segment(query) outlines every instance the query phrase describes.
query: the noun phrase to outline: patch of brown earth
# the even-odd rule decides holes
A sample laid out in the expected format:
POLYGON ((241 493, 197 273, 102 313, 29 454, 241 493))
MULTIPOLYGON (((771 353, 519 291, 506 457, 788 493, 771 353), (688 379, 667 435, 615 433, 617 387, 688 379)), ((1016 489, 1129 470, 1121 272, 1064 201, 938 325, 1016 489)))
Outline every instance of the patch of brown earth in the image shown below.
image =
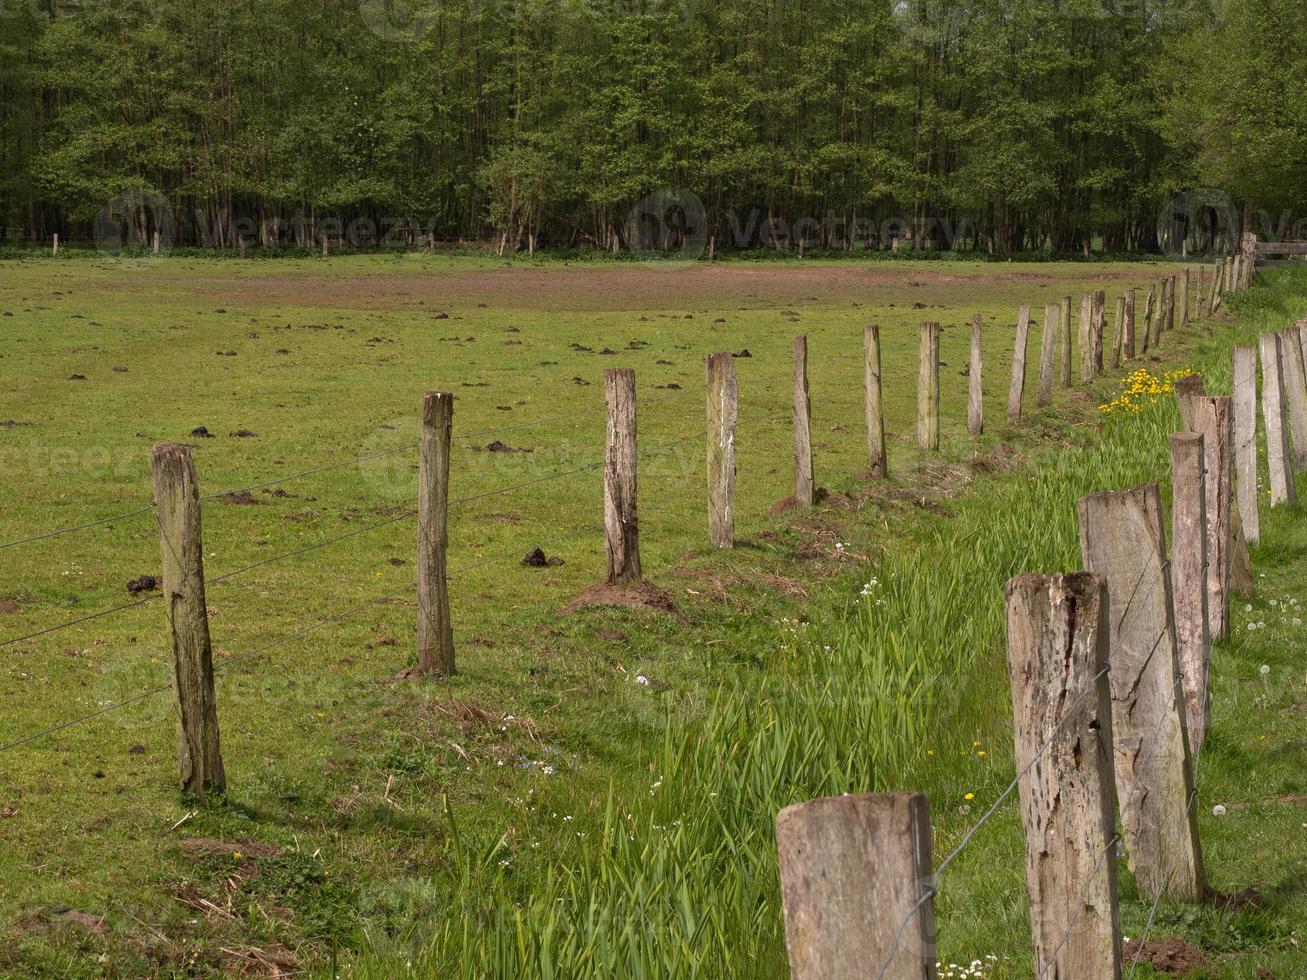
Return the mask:
POLYGON ((193 859, 199 859, 209 857, 231 857, 238 854, 244 859, 256 860, 281 856, 285 852, 282 848, 272 845, 263 844, 248 838, 239 838, 235 842, 206 838, 186 838, 179 843, 183 852, 193 859))
POLYGON ((619 585, 599 584, 588 588, 564 607, 563 612, 569 614, 591 607, 616 607, 647 610, 679 616, 679 611, 670 594, 645 580, 631 585, 619 585))
POLYGON ((1139 940, 1130 940, 1123 945, 1123 953, 1126 962, 1147 964, 1159 973, 1180 976, 1211 968, 1199 949, 1182 939, 1169 938, 1148 941, 1140 945, 1139 940))

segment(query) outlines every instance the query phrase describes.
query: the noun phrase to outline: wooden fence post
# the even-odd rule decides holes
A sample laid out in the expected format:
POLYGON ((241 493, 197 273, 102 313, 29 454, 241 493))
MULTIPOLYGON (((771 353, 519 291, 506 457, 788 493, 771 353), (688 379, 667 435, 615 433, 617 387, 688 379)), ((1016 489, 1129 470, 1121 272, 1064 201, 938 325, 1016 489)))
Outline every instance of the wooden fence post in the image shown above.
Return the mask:
POLYGON ((1132 361, 1136 356, 1135 333, 1136 319, 1135 314, 1136 294, 1134 289, 1127 289, 1124 294, 1124 315, 1122 337, 1123 360, 1132 361))
POLYGON ((1020 309, 1016 330, 1007 415, 1009 422, 1015 422, 1021 418, 1022 412, 1025 382, 1027 352, 1031 310, 1030 305, 1023 305, 1020 309))
POLYGON ((1196 756, 1203 745, 1209 722, 1208 673, 1210 642, 1206 576, 1207 552, 1207 533, 1204 436, 1200 433, 1176 433, 1170 439, 1173 483, 1171 566, 1178 664, 1181 670, 1190 753, 1196 756))
POLYGON ((54 233, 52 237, 52 258, 57 258, 59 249, 59 237, 58 233, 54 233))
POLYGON ((1014 748, 1025 842, 1025 874, 1037 976, 1116 980, 1122 975, 1116 864, 1116 802, 1113 766, 1112 703, 1108 676, 1109 600, 1104 579, 1082 572, 1065 575, 1020 575, 1007 583, 1007 653, 1014 714, 1014 748), (1043 761, 1032 764, 1042 750, 1043 761))
POLYGON ((1156 286, 1150 286, 1144 310, 1139 352, 1145 353, 1152 347, 1156 297, 1156 286))
POLYGON ((1257 350, 1252 347, 1235 347, 1232 352, 1233 368, 1233 438, 1238 508, 1241 520, 1244 539, 1249 545, 1260 542, 1259 496, 1257 481, 1257 453, 1256 430, 1257 404, 1257 350))
POLYGON ((850 980, 871 976, 883 980, 934 980, 936 960, 929 808, 925 795, 902 793, 823 798, 787 807, 775 819, 790 975, 795 980, 850 980))
POLYGON ((155 508, 161 536, 162 584, 173 665, 175 702, 178 712, 178 755, 181 791, 203 797, 210 792, 221 794, 227 789, 221 752, 212 656, 205 591, 201 513, 196 470, 188 447, 161 443, 153 448, 151 462, 155 508))
POLYGON ((1280 334, 1281 338, 1282 365, 1291 435, 1291 445, 1294 470, 1307 470, 1307 374, 1304 370, 1304 361, 1297 328, 1290 328, 1280 334))
POLYGON ((1209 293, 1208 318, 1213 317, 1222 304, 1224 262, 1216 262, 1212 270, 1212 281, 1209 293))
POLYGON ((708 508, 709 512, 709 539, 714 548, 733 549, 733 498, 735 479, 735 434, 738 415, 738 391, 733 354, 718 353, 707 356, 706 363, 708 508))
POLYGON ((1112 668, 1111 673, 1116 782, 1129 858, 1140 893, 1150 900, 1164 894, 1178 900, 1201 901, 1206 888, 1194 803, 1194 785, 1179 678, 1172 608, 1171 581, 1167 567, 1161 501, 1156 483, 1127 490, 1083 497, 1078 504, 1081 549, 1088 570, 1106 577, 1110 596, 1112 668))
POLYGON ((418 609, 417 642, 418 672, 427 676, 451 676, 457 671, 447 579, 448 497, 454 395, 449 392, 429 392, 423 398, 419 458, 417 565, 417 587, 418 609))
POLYGON ((940 446, 940 366, 940 324, 936 322, 924 322, 920 328, 920 358, 918 388, 918 416, 917 439, 919 448, 926 450, 938 450, 940 446))
POLYGON ((881 382, 881 349, 878 324, 871 324, 864 327, 864 377, 865 411, 870 469, 870 477, 883 479, 887 474, 885 427, 881 382))
POLYGON ((604 519, 606 535, 607 582, 612 585, 637 583, 642 577, 640 562, 637 508, 637 466, 635 373, 633 369, 607 369, 605 373, 605 392, 607 411, 606 460, 604 479, 604 519))
POLYGON ((1070 388, 1072 384, 1073 345, 1072 340, 1072 296, 1064 296, 1060 311, 1059 338, 1059 351, 1060 359, 1059 382, 1061 388, 1070 388))
POLYGON ((1180 308, 1180 314, 1179 323, 1181 327, 1186 326, 1190 318, 1190 300, 1192 273, 1190 269, 1186 268, 1179 282, 1179 295, 1178 304, 1180 308))
POLYGON ((1122 361, 1127 301, 1125 295, 1117 298, 1114 335, 1110 367, 1114 370, 1119 369, 1122 361))
POLYGON ((794 342, 794 436, 796 479, 795 501, 798 507, 811 508, 815 501, 815 490, 811 430, 811 404, 807 368, 808 349, 806 336, 796 336, 794 342))
POLYGON ((1102 373, 1104 362, 1104 349, 1103 351, 1106 312, 1106 294, 1104 290, 1095 290, 1093 297, 1093 314, 1091 332, 1091 360, 1094 377, 1102 373))
POLYGON ((971 332, 970 358, 968 369, 969 394, 968 403, 968 432, 973 437, 978 437, 983 434, 984 423, 982 374, 983 368, 983 322, 981 314, 977 313, 972 317, 971 332))
POLYGON ((1164 330, 1173 331, 1176 326, 1175 308, 1176 304, 1177 275, 1171 274, 1167 278, 1164 330))
POLYGON ((1061 320, 1061 308, 1059 304, 1053 303, 1046 306, 1043 330, 1036 401, 1038 408, 1052 404, 1053 395, 1054 377, 1056 365, 1057 334, 1061 320))
POLYGON ((328 235, 324 232, 321 236, 321 254, 323 258, 327 258, 329 255, 329 244, 328 235))
POLYGON ((1087 293, 1082 296, 1079 325, 1080 359, 1080 378, 1082 383, 1089 383, 1095 378, 1094 361, 1094 341, 1093 332, 1095 301, 1092 293, 1087 293))
POLYGON ((1206 548, 1209 632, 1213 640, 1222 639, 1229 635, 1230 594, 1232 590, 1249 591, 1251 584, 1236 580, 1235 572, 1239 559, 1238 549, 1245 548, 1241 536, 1235 533, 1233 499, 1231 482, 1232 468, 1233 407, 1231 397, 1204 395, 1200 381, 1196 393, 1188 395, 1177 393, 1177 402, 1187 431, 1204 435, 1207 544, 1206 548))
POLYGON ((153 232, 152 241, 152 252, 157 255, 160 251, 160 234, 157 229, 153 232))
POLYGON ((1264 428, 1266 436, 1272 507, 1284 504, 1296 506, 1296 490, 1290 455, 1289 434, 1285 416, 1284 393, 1285 381, 1282 360, 1282 344, 1279 334, 1264 331, 1260 336, 1260 347, 1262 363, 1262 403, 1264 428))

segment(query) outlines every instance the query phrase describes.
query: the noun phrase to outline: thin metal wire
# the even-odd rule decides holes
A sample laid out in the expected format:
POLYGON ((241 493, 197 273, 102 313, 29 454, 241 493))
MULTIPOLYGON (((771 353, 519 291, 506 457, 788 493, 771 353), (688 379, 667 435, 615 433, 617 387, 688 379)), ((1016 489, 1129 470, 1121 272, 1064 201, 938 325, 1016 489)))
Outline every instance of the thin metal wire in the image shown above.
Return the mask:
POLYGON ((123 514, 91 521, 85 523, 57 529, 35 535, 6 542, 0 544, 0 551, 25 544, 49 539, 71 533, 133 518, 149 512, 155 507, 152 501, 148 506, 123 514))
POLYGON ((5 640, 0 642, 0 648, 5 647, 108 616, 118 612, 138 607, 161 597, 160 594, 152 594, 136 601, 104 609, 73 620, 5 640))

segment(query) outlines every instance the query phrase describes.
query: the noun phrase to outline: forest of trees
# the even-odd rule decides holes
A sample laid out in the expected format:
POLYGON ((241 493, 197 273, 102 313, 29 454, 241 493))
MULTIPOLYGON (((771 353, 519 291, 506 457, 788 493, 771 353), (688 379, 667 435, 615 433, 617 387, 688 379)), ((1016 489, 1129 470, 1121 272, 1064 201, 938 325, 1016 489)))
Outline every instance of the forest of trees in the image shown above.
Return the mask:
POLYGON ((364 245, 386 241, 493 242, 502 248, 622 248, 633 241, 632 208, 667 188, 682 190, 701 212, 694 220, 712 248, 884 245, 887 234, 921 246, 1011 251, 1157 250, 1159 216, 1177 193, 1203 185, 1225 191, 1243 214, 1290 215, 1307 204, 1307 8, 1302 0, 106 0, 0 0, 0 234, 4 241, 88 241, 106 207, 139 211, 140 245, 166 210, 170 242, 231 247, 238 231, 253 244, 312 246, 323 233, 364 245))

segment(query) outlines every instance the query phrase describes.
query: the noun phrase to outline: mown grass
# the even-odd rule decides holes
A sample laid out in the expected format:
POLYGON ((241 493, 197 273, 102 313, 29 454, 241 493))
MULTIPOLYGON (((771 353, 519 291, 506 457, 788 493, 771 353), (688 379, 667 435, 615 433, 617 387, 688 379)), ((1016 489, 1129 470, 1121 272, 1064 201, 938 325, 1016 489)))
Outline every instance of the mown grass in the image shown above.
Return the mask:
MULTIPOLYGON (((224 804, 197 808, 172 790, 171 717, 165 695, 0 756, 0 842, 6 861, 4 969, 24 976, 218 972, 285 945, 307 966, 361 975, 783 975, 772 822, 776 808, 816 794, 906 787, 930 792, 941 854, 1011 777, 1000 587, 1014 572, 1076 567, 1075 495, 1165 476, 1170 405, 1100 426, 1091 405, 1071 402, 1011 430, 1001 422, 1015 298, 1038 304, 1093 284, 1094 267, 1016 267, 991 282, 964 270, 939 287, 870 284, 856 308, 805 299, 807 284, 781 310, 741 296, 718 308, 670 294, 665 306, 632 311, 601 298, 441 298, 458 273, 497 265, 431 259, 417 266, 430 283, 328 309, 313 291, 327 277, 361 285, 416 266, 346 260, 288 263, 278 270, 283 296, 251 291, 233 263, 9 265, 0 289, 6 339, 0 418, 33 424, 0 430, 15 489, 6 495, 0 538, 119 512, 145 497, 148 444, 204 424, 220 438, 194 441, 206 491, 405 443, 422 389, 458 386, 458 434, 593 407, 600 368, 635 363, 648 406, 641 413, 642 446, 667 445, 699 426, 701 354, 743 347, 739 550, 704 556, 698 447, 641 461, 646 566, 679 597, 684 621, 625 611, 558 617, 557 606, 598 576, 601 543, 592 534, 550 546, 569 563, 543 573, 500 562, 454 578, 462 675, 435 686, 386 683, 411 658, 412 603, 381 605, 238 666, 220 679, 220 707, 232 790, 224 804), (766 518, 770 503, 788 494, 789 337, 810 335, 820 482, 838 493, 815 516, 766 518), (876 319, 886 326, 891 430, 895 493, 861 482, 859 325, 876 319), (917 319, 944 319, 946 454, 924 464, 910 447, 917 319), (976 310, 993 322, 986 375, 990 436, 975 446, 963 435, 965 320, 976 310), (67 906, 106 917, 107 935, 63 926, 52 911, 67 906), (183 837, 229 841, 233 853, 195 857, 183 837), (233 856, 247 839, 279 847, 274 857, 233 856), (219 906, 217 914, 183 902, 197 893, 219 906)), ((166 680, 158 611, 146 607, 4 650, 3 742, 166 680)), ((411 525, 401 523, 212 588, 219 660, 411 581, 411 525)), ((214 574, 354 529, 411 504, 412 462, 370 464, 311 477, 248 509, 216 501, 206 509, 206 546, 214 574)), ((18 607, 0 618, 6 637, 123 600, 122 582, 154 567, 158 548, 147 518, 6 552, 0 596, 18 607)), ((1286 808, 1262 803, 1205 828, 1215 882, 1228 891, 1261 883, 1278 903, 1261 912, 1162 923, 1245 951, 1230 962, 1281 965, 1284 937, 1303 908, 1286 808), (1256 861, 1243 845, 1261 835, 1276 860, 1256 861)), ((1007 955, 998 975, 1027 975, 1019 830, 1007 807, 950 870, 939 901, 944 961, 1007 955)), ((456 511, 452 563, 509 554, 597 519, 598 482, 584 474, 456 511)), ((471 494, 597 460, 601 414, 498 435, 531 454, 471 453, 494 434, 460 442, 454 492, 471 494)), ((1221 759, 1303 686, 1286 675, 1279 699, 1222 712, 1229 676, 1217 670, 1217 722, 1203 792, 1261 801, 1281 791, 1301 757, 1301 715, 1284 711, 1284 735, 1237 794, 1249 758, 1221 759)), ((1216 388, 1232 337, 1252 328, 1224 323, 1165 352, 1204 368, 1216 388)), ((1275 514, 1254 561, 1290 595, 1296 523, 1275 514)), ((1302 287, 1285 283, 1242 299, 1241 314, 1279 327, 1302 287)), ((1228 663, 1281 666, 1251 633, 1228 663)), ((1127 902, 1127 929, 1142 926, 1142 903, 1127 902)))

